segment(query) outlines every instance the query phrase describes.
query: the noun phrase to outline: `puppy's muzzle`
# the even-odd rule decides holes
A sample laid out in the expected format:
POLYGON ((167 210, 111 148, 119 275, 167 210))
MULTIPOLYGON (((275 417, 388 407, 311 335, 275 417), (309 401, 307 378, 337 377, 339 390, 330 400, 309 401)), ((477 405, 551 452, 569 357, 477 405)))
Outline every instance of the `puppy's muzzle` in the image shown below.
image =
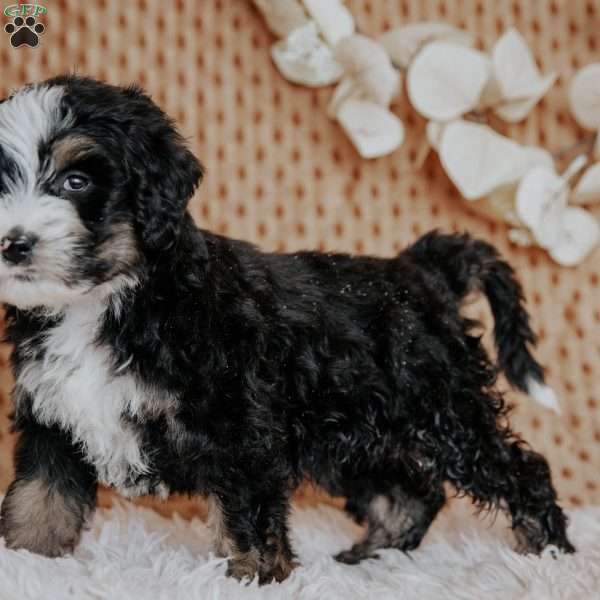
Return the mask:
POLYGON ((36 235, 26 233, 20 228, 14 228, 5 236, 0 241, 0 251, 2 255, 2 259, 7 263, 16 265, 24 263, 30 260, 32 255, 33 249, 37 241, 36 235))

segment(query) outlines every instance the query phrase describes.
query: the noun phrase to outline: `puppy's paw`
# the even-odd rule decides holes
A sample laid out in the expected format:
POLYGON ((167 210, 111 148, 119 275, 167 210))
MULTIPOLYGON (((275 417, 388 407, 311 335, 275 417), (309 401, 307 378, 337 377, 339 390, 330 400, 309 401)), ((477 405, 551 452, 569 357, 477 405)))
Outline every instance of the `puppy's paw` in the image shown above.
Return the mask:
POLYGON ((550 547, 550 553, 553 558, 557 559, 562 554, 571 554, 576 552, 576 549, 566 537, 559 540, 548 541, 545 539, 526 539, 516 534, 517 542, 515 549, 516 552, 523 555, 533 554, 539 556, 548 547, 550 547))
POLYGON ((250 583, 259 572, 259 557, 257 551, 251 551, 246 553, 236 553, 233 557, 228 560, 226 575, 241 581, 246 580, 250 583))
POLYGON ((279 561, 273 564, 268 567, 259 569, 259 584, 261 585, 276 582, 280 583, 287 579, 295 568, 300 565, 295 561, 291 560, 289 561, 279 561))
POLYGON ((258 574, 258 580, 260 585, 276 582, 281 582, 288 578, 291 573, 298 565, 297 561, 285 559, 281 556, 272 557, 266 556, 262 558, 256 549, 245 553, 238 553, 229 559, 226 574, 237 579, 239 581, 244 581, 251 582, 258 574))

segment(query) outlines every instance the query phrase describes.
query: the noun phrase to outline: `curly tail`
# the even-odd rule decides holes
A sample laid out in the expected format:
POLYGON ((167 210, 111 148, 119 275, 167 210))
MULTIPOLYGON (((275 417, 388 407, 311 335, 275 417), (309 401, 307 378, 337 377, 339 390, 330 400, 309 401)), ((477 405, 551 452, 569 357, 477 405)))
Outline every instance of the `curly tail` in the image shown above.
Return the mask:
POLYGON ((522 289, 511 266, 501 258, 497 250, 491 245, 483 241, 474 239, 467 235, 445 235, 434 231, 425 235, 407 250, 410 255, 419 265, 430 270, 441 272, 445 277, 449 287, 460 301, 470 292, 479 289, 487 296, 495 322, 494 333, 499 365, 511 385, 529 394, 544 405, 551 406, 556 404, 552 390, 544 385, 544 370, 531 354, 529 347, 535 345, 536 337, 530 326, 529 316, 525 308, 522 289))

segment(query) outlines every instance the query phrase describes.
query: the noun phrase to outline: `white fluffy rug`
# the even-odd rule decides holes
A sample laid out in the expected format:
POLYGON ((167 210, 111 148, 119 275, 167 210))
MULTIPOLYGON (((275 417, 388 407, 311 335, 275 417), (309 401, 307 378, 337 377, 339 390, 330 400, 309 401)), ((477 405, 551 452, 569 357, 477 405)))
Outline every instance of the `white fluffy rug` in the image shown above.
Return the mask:
POLYGON ((178 518, 166 519, 149 510, 123 504, 97 513, 90 531, 86 532, 74 556, 61 559, 47 559, 22 551, 8 551, 0 541, 0 600, 157 600, 294 599, 337 600, 433 599, 488 600, 494 599, 561 600, 600 599, 600 508, 584 508, 570 512, 570 535, 579 550, 577 554, 554 559, 547 553, 541 558, 520 556, 510 550, 510 533, 500 518, 494 523, 471 516, 472 509, 465 502, 456 502, 437 519, 421 547, 409 557, 392 550, 383 551, 380 559, 367 561, 356 567, 337 564, 330 556, 359 538, 361 530, 336 509, 326 506, 294 510, 291 521, 293 542, 302 564, 284 584, 272 584, 259 588, 255 582, 245 586, 225 577, 225 562, 211 554, 209 533, 202 520, 188 522, 178 518))

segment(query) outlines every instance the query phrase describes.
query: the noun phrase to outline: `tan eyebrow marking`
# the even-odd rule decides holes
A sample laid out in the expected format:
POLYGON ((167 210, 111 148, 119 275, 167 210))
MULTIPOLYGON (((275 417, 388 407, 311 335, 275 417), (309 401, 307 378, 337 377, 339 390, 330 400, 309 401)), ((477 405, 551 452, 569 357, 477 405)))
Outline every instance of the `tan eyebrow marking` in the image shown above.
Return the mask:
POLYGON ((70 163, 85 156, 96 145, 93 139, 83 135, 71 135, 60 139, 52 145, 51 153, 53 158, 56 170, 59 171, 66 167, 70 163))

